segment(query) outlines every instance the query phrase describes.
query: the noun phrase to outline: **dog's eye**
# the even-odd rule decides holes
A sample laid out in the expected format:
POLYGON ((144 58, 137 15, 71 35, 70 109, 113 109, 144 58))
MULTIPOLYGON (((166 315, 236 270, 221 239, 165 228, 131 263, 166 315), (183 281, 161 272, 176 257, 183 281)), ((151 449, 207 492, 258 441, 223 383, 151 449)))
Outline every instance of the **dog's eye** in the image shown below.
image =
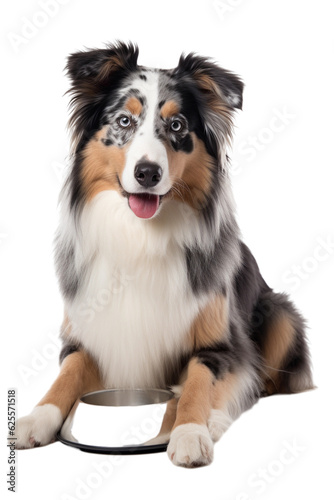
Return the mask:
POLYGON ((118 124, 123 128, 127 128, 131 125, 131 121, 129 117, 127 116, 121 116, 118 120, 118 124))
POLYGON ((170 128, 172 132, 180 132, 182 130, 183 126, 182 122, 179 120, 173 120, 170 125, 170 128))

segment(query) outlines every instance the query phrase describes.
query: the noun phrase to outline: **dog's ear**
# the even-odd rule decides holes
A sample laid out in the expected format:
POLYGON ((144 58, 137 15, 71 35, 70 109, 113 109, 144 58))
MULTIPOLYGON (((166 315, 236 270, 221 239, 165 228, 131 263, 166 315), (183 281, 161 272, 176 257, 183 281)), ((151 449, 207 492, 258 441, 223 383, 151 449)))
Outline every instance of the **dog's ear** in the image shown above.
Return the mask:
POLYGON ((106 83, 113 73, 121 70, 132 71, 137 68, 138 51, 138 47, 132 44, 127 44, 120 42, 108 46, 106 49, 97 49, 74 53, 69 56, 66 68, 73 84, 77 84, 81 81, 84 80, 101 84, 106 83))
POLYGON ((109 45, 106 49, 97 49, 74 53, 69 56, 66 69, 71 81, 72 85, 68 92, 72 95, 70 106, 72 110, 69 122, 69 125, 72 130, 72 145, 75 149, 83 147, 85 142, 98 127, 101 113, 105 100, 110 97, 115 90, 122 79, 128 74, 137 69, 138 49, 136 45, 119 42, 113 45, 109 45))
POLYGON ((219 156, 219 150, 231 139, 233 130, 233 114, 236 109, 242 109, 243 83, 239 77, 231 72, 220 67, 206 58, 192 54, 186 55, 181 55, 178 66, 174 71, 174 75, 180 78, 192 91, 195 97, 202 120, 207 136, 207 141, 210 147, 216 151, 216 155, 219 156))
POLYGON ((218 98, 220 98, 232 109, 242 109, 242 97, 244 84, 238 76, 233 73, 218 66, 206 58, 198 56, 193 53, 191 53, 186 56, 182 54, 180 58, 178 66, 175 71, 180 74, 187 74, 192 76, 196 81, 201 89, 205 92, 210 92, 218 98))

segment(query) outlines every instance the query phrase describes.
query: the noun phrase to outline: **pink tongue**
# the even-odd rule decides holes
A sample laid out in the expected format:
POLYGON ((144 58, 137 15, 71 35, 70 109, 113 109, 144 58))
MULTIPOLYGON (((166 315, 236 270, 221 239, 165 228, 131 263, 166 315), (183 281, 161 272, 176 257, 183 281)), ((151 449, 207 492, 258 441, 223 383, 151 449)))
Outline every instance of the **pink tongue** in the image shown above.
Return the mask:
POLYGON ((157 210, 159 206, 159 195, 139 194, 131 194, 129 197, 129 205, 131 209, 137 217, 147 219, 153 217, 157 210))

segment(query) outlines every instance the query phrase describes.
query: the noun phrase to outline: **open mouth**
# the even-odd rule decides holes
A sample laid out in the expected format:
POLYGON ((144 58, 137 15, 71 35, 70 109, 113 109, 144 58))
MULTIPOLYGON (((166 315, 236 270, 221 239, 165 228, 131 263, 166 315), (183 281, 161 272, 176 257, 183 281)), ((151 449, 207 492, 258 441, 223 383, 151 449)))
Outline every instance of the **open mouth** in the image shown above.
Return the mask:
POLYGON ((117 179, 122 195, 128 199, 128 203, 130 208, 136 216, 140 218, 147 219, 151 218, 155 215, 158 210, 163 198, 169 195, 170 191, 162 195, 158 195, 147 193, 136 193, 132 194, 125 191, 117 175, 117 179))
POLYGON ((162 196, 151 194, 145 193, 140 194, 129 194, 128 197, 129 206, 135 215, 140 218, 148 219, 154 216, 158 209, 162 198, 162 196))

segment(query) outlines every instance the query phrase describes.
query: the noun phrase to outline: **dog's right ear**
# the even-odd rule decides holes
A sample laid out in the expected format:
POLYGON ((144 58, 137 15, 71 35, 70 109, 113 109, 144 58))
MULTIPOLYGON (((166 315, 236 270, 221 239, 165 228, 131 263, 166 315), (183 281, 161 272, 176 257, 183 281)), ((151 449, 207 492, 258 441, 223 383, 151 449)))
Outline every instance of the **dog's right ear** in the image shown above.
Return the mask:
POLYGON ((132 71, 137 68, 138 51, 138 47, 130 43, 126 44, 122 42, 118 42, 113 45, 109 45, 106 49, 97 49, 74 53, 69 56, 66 68, 69 76, 74 85, 83 80, 94 81, 101 84, 105 83, 113 73, 121 70, 132 71))
POLYGON ((70 107, 72 111, 69 122, 69 127, 72 132, 72 147, 74 151, 80 150, 98 128, 105 101, 110 98, 122 79, 132 72, 137 69, 138 47, 132 44, 118 43, 110 45, 105 49, 98 49, 74 53, 69 56, 66 68, 72 84, 68 92, 71 96, 70 107))

